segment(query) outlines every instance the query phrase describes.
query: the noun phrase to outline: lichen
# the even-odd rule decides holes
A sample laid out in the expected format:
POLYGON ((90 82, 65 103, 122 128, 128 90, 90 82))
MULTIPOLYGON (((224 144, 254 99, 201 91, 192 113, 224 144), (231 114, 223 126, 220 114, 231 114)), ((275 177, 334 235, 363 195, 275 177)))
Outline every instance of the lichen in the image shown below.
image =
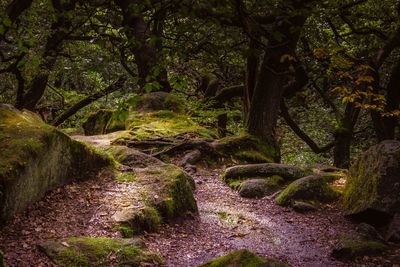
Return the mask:
POLYGON ((228 266, 237 267, 262 267, 266 266, 285 267, 289 267, 289 265, 278 261, 273 259, 260 257, 254 254, 247 250, 243 249, 241 250, 234 251, 225 256, 222 256, 211 261, 207 263, 201 265, 198 267, 224 267, 228 266))

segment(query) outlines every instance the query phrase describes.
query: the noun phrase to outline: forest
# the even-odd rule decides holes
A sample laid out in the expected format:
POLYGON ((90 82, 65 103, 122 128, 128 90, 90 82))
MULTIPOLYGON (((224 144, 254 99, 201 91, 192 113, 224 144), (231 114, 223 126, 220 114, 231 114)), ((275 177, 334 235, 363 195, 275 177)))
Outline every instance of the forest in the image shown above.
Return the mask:
POLYGON ((385 266, 400 267, 400 0, 126 0, 0 0, 0 267, 11 266, 159 266, 184 267, 385 266))

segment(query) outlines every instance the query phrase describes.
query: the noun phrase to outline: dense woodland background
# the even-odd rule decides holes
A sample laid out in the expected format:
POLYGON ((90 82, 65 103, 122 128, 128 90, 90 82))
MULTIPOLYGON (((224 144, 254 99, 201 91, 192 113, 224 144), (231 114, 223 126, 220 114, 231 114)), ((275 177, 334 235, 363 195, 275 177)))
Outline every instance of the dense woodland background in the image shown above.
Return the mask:
POLYGON ((0 101, 37 112, 50 124, 65 128, 77 128, 89 112, 101 108, 117 108, 122 118, 135 102, 135 96, 152 91, 171 92, 190 104, 190 114, 203 125, 219 130, 219 135, 234 134, 244 130, 263 139, 275 148, 277 158, 289 163, 333 163, 339 167, 347 167, 352 157, 365 148, 381 140, 397 138, 400 93, 398 86, 400 67, 398 48, 400 44, 399 4, 396 0, 380 1, 356 0, 329 1, 301 0, 281 1, 277 0, 261 1, 234 0, 214 1, 137 1, 131 0, 95 1, 62 0, 44 1, 15 0, 1 2, 0 45, 0 101))

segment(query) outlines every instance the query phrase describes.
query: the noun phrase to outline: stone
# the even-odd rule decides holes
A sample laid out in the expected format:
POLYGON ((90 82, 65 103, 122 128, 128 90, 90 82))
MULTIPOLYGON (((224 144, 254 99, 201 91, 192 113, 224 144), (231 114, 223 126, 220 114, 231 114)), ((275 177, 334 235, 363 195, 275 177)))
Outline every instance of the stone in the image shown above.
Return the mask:
POLYGON ((136 109, 141 112, 150 112, 162 110, 170 110, 174 112, 178 112, 179 113, 184 111, 184 107, 181 100, 176 96, 166 92, 151 92, 142 96, 138 98, 136 105, 136 109))
POLYGON ((317 175, 313 175, 304 177, 295 181, 290 184, 277 196, 276 201, 278 205, 286 206, 291 205, 294 201, 298 200, 307 202, 310 201, 316 202, 327 203, 335 201, 340 197, 340 193, 333 190, 329 185, 326 177, 317 175))
POLYGON ((91 178, 102 168, 111 167, 112 161, 109 157, 94 150, 79 142, 72 139, 55 128, 46 124, 34 113, 27 111, 20 111, 8 105, 0 105, 0 224, 3 224, 13 215, 23 210, 36 201, 40 200, 46 192, 68 183, 78 180, 85 180, 91 178))
POLYGON ((331 256, 337 259, 346 260, 353 260, 359 257, 366 256, 374 255, 378 255, 384 252, 388 248, 385 244, 379 241, 375 240, 368 240, 362 239, 355 237, 342 237, 339 241, 336 247, 332 251, 331 256))
POLYGON ((292 207, 296 212, 300 212, 300 213, 304 212, 313 211, 317 210, 317 207, 314 205, 313 204, 301 201, 294 201, 292 205, 292 207))
POLYGON ((114 113, 110 110, 105 109, 101 109, 96 112, 89 114, 85 121, 82 125, 84 132, 86 136, 99 135, 105 134, 106 132, 107 126, 110 121, 113 114, 114 113))
POLYGON ((269 266, 274 267, 290 267, 290 265, 286 263, 270 258, 260 257, 245 249, 233 251, 227 255, 216 258, 197 267, 265 267, 269 266))
POLYGON ((344 192, 343 203, 345 214, 357 220, 366 222, 375 226, 380 226, 387 225, 395 214, 400 212, 400 141, 388 140, 370 148, 365 152, 361 154, 350 168, 350 172, 344 192))
POLYGON ((43 243, 39 246, 42 251, 58 265, 63 266, 75 267, 88 266, 158 266, 164 263, 163 259, 156 254, 148 250, 142 241, 138 239, 106 238, 84 237, 71 237, 66 239, 54 240, 50 240, 43 243))
POLYGON ((261 198, 277 191, 281 188, 284 181, 285 180, 281 177, 276 175, 271 177, 255 179, 251 179, 243 181, 239 187, 239 192, 240 196, 248 198, 261 198))

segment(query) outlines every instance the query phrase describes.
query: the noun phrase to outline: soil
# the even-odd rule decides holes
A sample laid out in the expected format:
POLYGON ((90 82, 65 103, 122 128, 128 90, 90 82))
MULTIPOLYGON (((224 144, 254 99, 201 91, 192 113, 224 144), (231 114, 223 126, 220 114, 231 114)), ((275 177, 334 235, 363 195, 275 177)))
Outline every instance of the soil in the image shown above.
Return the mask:
MULTIPOLYGON (((345 219, 336 205, 322 207, 317 211, 306 213, 297 213, 288 208, 277 206, 272 198, 267 197, 260 199, 246 199, 241 197, 219 179, 222 169, 200 169, 193 176, 197 185, 195 195, 199 209, 199 214, 165 225, 156 233, 146 233, 140 236, 152 250, 162 255, 166 260, 166 266, 195 266, 235 249, 246 248, 260 255, 277 258, 286 261, 294 266, 400 266, 400 249, 396 247, 381 257, 365 257, 356 263, 340 262, 330 257, 330 253, 340 235, 354 231, 355 225, 345 219)), ((37 245, 46 240, 74 236, 121 237, 111 218, 116 209, 115 205, 121 205, 121 201, 127 193, 133 190, 132 185, 116 183, 110 173, 102 172, 97 178, 65 186, 48 193, 42 201, 34 204, 25 212, 16 216, 0 232, 0 248, 6 253, 8 265, 21 267, 30 266, 56 266, 39 250, 37 245)))

